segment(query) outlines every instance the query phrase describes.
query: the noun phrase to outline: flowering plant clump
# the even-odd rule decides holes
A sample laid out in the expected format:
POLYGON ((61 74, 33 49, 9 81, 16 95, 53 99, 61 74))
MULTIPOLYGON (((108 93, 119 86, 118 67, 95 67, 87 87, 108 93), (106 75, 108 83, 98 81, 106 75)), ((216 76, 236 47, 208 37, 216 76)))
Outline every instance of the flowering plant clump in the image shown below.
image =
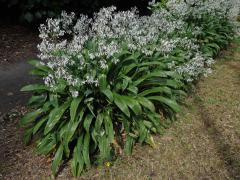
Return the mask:
POLYGON ((22 90, 36 92, 29 102, 34 110, 22 117, 21 124, 28 127, 24 139, 27 144, 34 135, 38 140, 37 149, 40 154, 53 154, 52 170, 55 175, 63 160, 70 160, 73 176, 79 176, 84 169, 89 167, 94 163, 103 163, 111 160, 124 149, 125 153, 130 154, 135 142, 146 143, 155 146, 151 133, 162 133, 164 129, 175 116, 180 110, 179 104, 189 83, 195 81, 202 75, 206 75, 211 72, 211 64, 214 63, 213 57, 218 53, 220 49, 226 46, 234 33, 234 27, 232 20, 234 11, 229 2, 224 9, 218 7, 224 2, 214 3, 210 1, 178 1, 170 0, 157 3, 151 5, 153 12, 151 16, 139 16, 138 11, 134 8, 128 11, 117 12, 115 7, 103 8, 91 18, 84 15, 77 17, 74 13, 68 14, 64 11, 58 19, 48 19, 45 25, 41 25, 39 29, 42 42, 38 45, 40 62, 35 60, 29 62, 36 67, 31 73, 43 78, 43 84, 34 84, 23 87, 22 90), (163 120, 159 113, 159 109, 167 119, 163 120))

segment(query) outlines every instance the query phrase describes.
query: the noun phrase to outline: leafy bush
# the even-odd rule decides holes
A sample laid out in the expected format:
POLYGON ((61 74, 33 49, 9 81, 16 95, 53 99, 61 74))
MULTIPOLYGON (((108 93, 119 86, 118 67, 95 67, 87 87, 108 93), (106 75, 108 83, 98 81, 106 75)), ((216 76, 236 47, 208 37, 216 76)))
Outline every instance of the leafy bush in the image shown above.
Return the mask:
POLYGON ((8 0, 0 0, 0 1, 5 8, 8 8, 8 12, 11 16, 15 16, 15 20, 17 17, 19 21, 28 23, 37 22, 48 17, 56 17, 61 11, 64 6, 68 5, 72 1, 70 0, 59 1, 57 0, 8 0))
MULTIPOLYGON (((175 72, 171 72, 158 62, 144 63, 134 63, 136 67, 126 65, 135 61, 135 59, 125 58, 121 63, 114 65, 106 73, 100 75, 98 88, 89 86, 83 87, 78 91, 78 97, 71 97, 70 88, 64 81, 59 79, 54 89, 52 89, 45 85, 37 84, 25 86, 22 91, 34 91, 35 95, 30 100, 29 104, 33 106, 36 110, 29 113, 20 121, 22 125, 32 124, 32 126, 27 132, 25 138, 26 143, 29 141, 32 135, 38 134, 40 138, 37 148, 39 153, 46 154, 56 151, 52 167, 53 172, 56 173, 57 168, 63 157, 69 158, 70 154, 73 153, 72 163, 73 175, 79 175, 84 166, 89 167, 91 163, 90 156, 99 152, 99 157, 98 159, 100 163, 110 159, 113 152, 114 145, 120 144, 119 140, 124 141, 126 153, 131 153, 134 142, 146 143, 153 145, 154 143, 150 133, 161 133, 164 123, 160 122, 161 117, 156 112, 154 103, 159 105, 168 113, 174 113, 179 111, 179 107, 175 100, 181 91, 178 91, 182 84, 177 81, 178 76, 175 72), (147 69, 149 64, 159 68, 151 72, 147 69), (75 149, 72 153, 71 149, 75 149)), ((32 72, 41 76, 46 73, 51 73, 52 70, 36 61, 30 61, 37 68, 32 72)))
POLYGON ((62 10, 70 11, 77 13, 89 14, 90 15, 97 11, 102 7, 107 7, 113 5, 117 6, 121 10, 127 9, 133 6, 137 6, 143 14, 147 14, 147 7, 148 0, 140 1, 129 0, 128 3, 125 3, 120 0, 65 0, 59 1, 61 0, 0 0, 1 7, 3 12, 6 12, 1 15, 5 16, 7 13, 14 20, 18 20, 25 23, 32 24, 37 24, 37 25, 41 22, 45 21, 45 19, 50 17, 54 18, 60 15, 62 10), (5 11, 7 7, 8 11, 5 11))
POLYGON ((213 57, 217 55, 220 49, 226 47, 229 41, 231 41, 234 35, 234 27, 233 22, 230 20, 236 17, 239 11, 239 2, 235 0, 229 1, 219 0, 221 1, 208 0, 206 1, 202 0, 198 1, 194 0, 181 1, 175 0, 165 0, 152 5, 151 8, 156 11, 163 8, 168 10, 175 18, 181 18, 186 22, 190 32, 194 32, 196 30, 200 32, 195 35, 191 33, 190 38, 196 38, 200 47, 202 52, 210 57, 213 57))
MULTIPOLYGON (((170 70, 166 64, 160 62, 160 55, 149 51, 146 46, 150 43, 151 38, 141 46, 133 41, 141 42, 139 31, 132 30, 132 34, 129 34, 130 27, 140 29, 141 21, 150 19, 140 19, 135 11, 115 13, 113 8, 103 9, 95 16, 94 22, 85 16, 81 16, 78 20, 74 22, 74 14, 63 13, 60 19, 49 19, 46 27, 42 24, 40 37, 44 40, 39 46, 41 59, 47 59, 52 60, 45 63, 34 61, 30 62, 37 68, 31 72, 44 78, 46 84, 35 84, 24 87, 22 91, 33 91, 36 95, 30 99, 30 103, 36 110, 25 115, 21 122, 22 126, 31 123, 31 128, 26 132, 25 141, 29 141, 32 135, 39 134, 38 152, 42 154, 48 154, 56 151, 53 163, 52 169, 55 174, 60 163, 63 158, 70 158, 74 176, 79 175, 84 167, 89 167, 92 161, 96 159, 101 163, 110 159, 116 148, 124 142, 124 148, 127 153, 131 153, 134 142, 147 143, 153 145, 154 143, 150 133, 160 133, 165 126, 156 110, 156 106, 160 107, 167 114, 172 117, 179 111, 179 106, 176 102, 183 93, 181 90, 183 86, 180 75, 170 70), (137 38, 132 40, 131 50, 127 47, 130 43, 126 44, 126 40, 130 38, 137 38), (110 27, 114 28, 115 34, 111 32, 110 27), (122 29, 129 26, 124 33, 122 29), (118 27, 120 22, 122 23, 122 27, 118 27), (99 153, 99 157, 93 156, 99 153), (149 52, 152 56, 148 57, 149 52)), ((146 38, 144 31, 141 38, 146 38)))
POLYGON ((200 45, 201 45, 201 51, 208 55, 208 56, 215 57, 219 52, 222 48, 226 48, 229 42, 233 39, 234 35, 234 29, 233 25, 229 22, 227 18, 217 18, 213 16, 204 15, 201 26, 202 30, 203 29, 202 33, 200 33, 198 37, 200 45))
POLYGON ((94 163, 98 164, 111 160, 124 149, 125 153, 130 154, 135 143, 145 143, 155 146, 151 133, 161 133, 168 124, 168 119, 174 120, 176 113, 180 111, 179 105, 189 83, 196 80, 202 75, 206 75, 211 71, 210 66, 213 62, 212 58, 222 47, 226 46, 231 38, 227 35, 233 33, 233 27, 230 20, 225 15, 207 14, 202 9, 203 7, 212 8, 210 1, 205 1, 196 8, 186 6, 192 11, 180 14, 184 11, 177 11, 179 7, 185 7, 187 1, 162 1, 161 6, 154 5, 154 12, 149 16, 139 16, 136 9, 116 13, 116 7, 103 8, 91 18, 83 15, 77 18, 74 13, 68 14, 64 12, 58 19, 48 19, 46 24, 40 26, 40 37, 42 41, 38 47, 40 52, 39 56, 41 62, 34 60, 29 62, 36 67, 31 73, 43 78, 44 82, 23 87, 21 91, 34 91, 34 96, 28 101, 33 110, 22 118, 21 124, 28 127, 24 139, 28 144, 34 135, 38 140, 37 149, 40 154, 54 154, 52 170, 55 175, 63 160, 70 160, 73 176, 79 176, 84 169, 89 167, 94 163), (159 110, 163 113, 163 117, 159 114, 159 110), (220 47, 214 47, 213 43, 220 47))

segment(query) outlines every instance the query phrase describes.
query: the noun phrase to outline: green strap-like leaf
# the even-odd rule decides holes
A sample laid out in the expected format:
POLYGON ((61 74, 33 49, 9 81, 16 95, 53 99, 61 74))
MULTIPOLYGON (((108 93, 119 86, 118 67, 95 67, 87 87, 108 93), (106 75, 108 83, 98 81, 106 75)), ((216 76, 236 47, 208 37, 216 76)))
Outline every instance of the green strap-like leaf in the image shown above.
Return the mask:
POLYGON ((84 120, 83 125, 84 129, 88 132, 89 132, 89 129, 94 116, 91 114, 87 114, 84 120))
POLYGON ((150 94, 159 93, 157 94, 161 93, 165 93, 171 95, 171 93, 172 93, 170 88, 166 87, 154 87, 156 88, 151 88, 144 91, 138 94, 141 96, 145 96, 150 94))
POLYGON ((107 133, 109 140, 110 143, 112 143, 114 138, 114 131, 112 122, 111 118, 106 111, 104 114, 104 121, 105 129, 107 133))
POLYGON ((156 72, 152 72, 143 76, 144 77, 139 78, 135 81, 134 81, 133 85, 134 83, 134 86, 137 86, 145 81, 145 80, 158 77, 164 78, 168 77, 169 73, 168 71, 154 71, 156 72))
POLYGON ((107 78, 105 74, 101 74, 99 78, 99 86, 101 90, 104 89, 106 89, 108 84, 107 82, 107 78))
POLYGON ((39 61, 37 60, 30 60, 28 63, 32 65, 38 69, 48 73, 50 71, 52 71, 50 68, 39 61))
POLYGON ((38 76, 43 77, 48 75, 48 73, 39 69, 34 69, 30 71, 31 76, 32 75, 34 75, 38 76))
POLYGON ((124 66, 123 74, 127 75, 130 71, 139 66, 136 64, 131 64, 129 65, 125 67, 124 66))
POLYGON ((69 108, 71 100, 69 99, 67 100, 66 101, 62 106, 61 104, 61 106, 54 109, 53 109, 49 115, 49 119, 46 125, 44 132, 45 135, 53 129, 54 127, 62 117, 62 116, 67 109, 68 108, 69 108))
POLYGON ((89 150, 90 136, 89 132, 87 132, 84 137, 83 146, 82 154, 83 152, 83 158, 87 168, 90 168, 91 164, 89 154, 89 150))
POLYGON ((167 86, 172 87, 178 89, 176 88, 182 87, 183 84, 178 81, 171 79, 157 79, 159 78, 155 79, 154 78, 144 81, 144 83, 140 85, 143 86, 151 86, 149 85, 154 86, 152 85, 157 86, 167 86))
POLYGON ((72 172, 75 177, 79 177, 84 168, 84 161, 82 153, 83 135, 81 135, 78 139, 77 144, 74 149, 73 156, 71 162, 71 168, 72 172))
POLYGON ((110 101, 111 103, 113 100, 113 95, 110 89, 108 89, 108 84, 106 75, 104 75, 102 74, 99 79, 99 85, 101 93, 103 93, 110 101))
MULTIPOLYGON (((146 62, 139 64, 139 67, 144 66, 157 65, 162 67, 166 67, 166 64, 163 63, 159 61, 153 61, 151 62, 146 62)), ((163 57, 163 59, 164 59, 164 58, 163 57)))
POLYGON ((125 149, 126 154, 130 155, 132 152, 133 146, 135 141, 134 138, 129 135, 127 135, 125 146, 124 151, 125 149))
POLYGON ((36 111, 30 112, 24 115, 24 117, 20 120, 20 124, 22 125, 26 125, 32 122, 42 113, 42 109, 37 109, 36 111))
POLYGON ((19 91, 34 91, 39 92, 48 91, 49 89, 46 85, 40 84, 32 84, 30 85, 25 86, 19 91))
POLYGON ((107 136, 108 135, 105 135, 101 136, 98 140, 100 152, 100 160, 99 158, 100 163, 102 163, 110 158, 110 154, 111 148, 109 140, 107 136))
POLYGON ((85 108, 82 108, 80 111, 79 116, 80 117, 72 121, 69 121, 66 127, 66 130, 64 130, 64 133, 62 137, 61 138, 63 139, 64 149, 66 153, 67 158, 68 157, 70 153, 70 151, 68 145, 75 133, 81 121, 82 121, 85 110, 85 108))
POLYGON ((144 121, 138 121, 139 139, 138 141, 141 143, 143 143, 145 140, 147 136, 148 132, 148 131, 143 122, 144 121))
POLYGON ((100 133, 100 131, 103 121, 103 113, 98 113, 95 123, 95 124, 94 128, 97 133, 100 133))
POLYGON ((155 112, 155 107, 153 103, 151 101, 144 97, 137 97, 137 101, 144 107, 148 109, 153 112, 155 112))
POLYGON ((114 101, 113 100, 113 94, 111 90, 109 89, 104 89, 100 91, 109 99, 110 102, 114 101))
POLYGON ((128 90, 129 91, 133 93, 136 94, 138 93, 138 88, 136 86, 132 85, 131 85, 127 88, 128 90))
POLYGON ((37 147, 37 151, 39 154, 43 154, 46 155, 50 153, 50 151, 52 151, 56 144, 56 138, 54 134, 49 134, 43 138, 38 144, 37 147))
POLYGON ((28 105, 32 106, 35 105, 39 107, 42 106, 45 101, 46 101, 47 97, 48 96, 44 96, 40 95, 41 96, 32 96, 28 102, 28 105))
POLYGON ((139 103, 136 99, 130 96, 122 96, 125 101, 126 102, 127 102, 128 107, 137 115, 139 115, 142 111, 141 105, 139 103))
POLYGON ((128 117, 130 117, 130 113, 128 108, 127 103, 124 99, 124 98, 119 95, 115 93, 114 94, 114 102, 121 111, 128 117))
POLYGON ((146 97, 150 100, 152 100, 157 101, 166 105, 171 108, 171 110, 175 111, 176 112, 180 112, 180 108, 176 101, 160 96, 153 96, 149 97, 146 97))
POLYGON ((74 98, 71 103, 70 108, 70 119, 71 117, 70 121, 74 121, 74 119, 75 119, 78 107, 82 99, 82 97, 76 97, 78 98, 74 98))
POLYGON ((161 120, 160 122, 161 118, 160 115, 157 113, 147 113, 148 118, 154 125, 154 126, 159 133, 162 129, 161 126, 161 120))
POLYGON ((46 117, 41 118, 38 122, 33 128, 33 135, 37 133, 37 132, 40 128, 46 121, 48 118, 48 116, 44 116, 46 117))
POLYGON ((94 109, 93 104, 94 103, 90 102, 86 104, 88 105, 87 106, 89 110, 94 117, 96 117, 95 112, 94 114, 94 109))
POLYGON ((63 156, 63 146, 61 143, 54 157, 54 160, 53 160, 51 168, 54 175, 56 175, 58 169, 61 163, 63 156))

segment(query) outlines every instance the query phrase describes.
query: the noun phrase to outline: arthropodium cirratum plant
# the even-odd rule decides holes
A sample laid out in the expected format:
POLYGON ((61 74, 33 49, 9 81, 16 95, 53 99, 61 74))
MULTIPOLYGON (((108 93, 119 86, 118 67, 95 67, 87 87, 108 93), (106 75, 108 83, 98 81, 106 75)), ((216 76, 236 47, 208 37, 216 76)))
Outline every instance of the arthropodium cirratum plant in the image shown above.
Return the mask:
MULTIPOLYGON (((139 48, 132 51, 123 43, 118 40, 127 37, 105 37, 101 40, 105 34, 99 34, 107 26, 98 27, 99 23, 98 18, 109 18, 104 13, 110 13, 105 10, 99 14, 95 24, 92 24, 92 30, 87 28, 80 36, 82 39, 86 30, 91 32, 86 36, 86 40, 80 47, 78 39, 81 29, 74 33, 78 35, 72 37, 64 48, 60 47, 67 42, 58 37, 63 33, 58 27, 51 28, 57 24, 61 24, 62 29, 66 26, 55 20, 49 21, 48 26, 41 27, 43 41, 39 48, 41 52, 40 56, 42 59, 47 58, 53 60, 45 63, 36 61, 29 62, 37 68, 31 73, 43 77, 45 84, 38 84, 25 86, 21 91, 34 91, 36 95, 31 98, 29 104, 33 106, 36 110, 27 114, 22 118, 21 123, 23 125, 31 124, 31 128, 26 132, 25 141, 28 142, 33 134, 40 138, 37 147, 39 153, 44 154, 55 153, 54 159, 52 165, 53 174, 56 174, 62 159, 71 159, 71 163, 73 175, 79 176, 83 169, 89 167, 95 160, 100 163, 110 160, 115 151, 123 147, 123 143, 126 153, 131 153, 134 142, 147 143, 153 145, 154 143, 150 133, 160 133, 167 124, 160 121, 160 116, 156 111, 155 105, 161 106, 162 110, 167 114, 172 117, 179 111, 179 106, 176 102, 183 93, 183 84, 181 81, 181 77, 177 72, 169 70, 168 66, 160 61, 161 59, 158 53, 153 52, 150 57, 143 53, 146 49, 141 52, 139 48), (107 53, 102 48, 104 41, 108 41, 112 46, 106 46, 107 53), (56 35, 51 32, 55 31, 56 35), (62 42, 55 42, 59 40, 62 42)), ((62 22, 67 23, 72 21, 71 17, 65 14, 62 22)), ((120 18, 119 14, 115 14, 115 18, 120 18)), ((125 16, 127 16, 132 12, 128 12, 125 16)), ((132 17, 136 16, 133 12, 132 17)), ((92 20, 84 19, 89 22, 92 20)), ((73 28, 77 29, 78 25, 73 28)))
MULTIPOLYGON (((130 154, 135 142, 154 144, 151 133, 161 133, 167 125, 167 120, 163 121, 158 112, 159 108, 165 115, 173 119, 176 113, 180 111, 178 103, 183 95, 186 83, 195 80, 201 75, 209 71, 209 66, 212 62, 212 54, 205 51, 201 52, 204 46, 200 41, 210 23, 207 19, 201 18, 206 28, 195 27, 196 21, 190 23, 185 13, 182 19, 177 19, 175 11, 171 11, 167 0, 162 9, 155 12, 150 16, 139 17, 136 9, 123 12, 115 12, 115 7, 104 8, 91 19, 83 15, 76 19, 74 14, 68 14, 64 12, 59 19, 47 19, 47 24, 40 27, 40 37, 43 41, 38 47, 40 51, 39 57, 41 62, 33 60, 29 62, 36 67, 31 73, 44 78, 44 83, 25 86, 21 91, 34 91, 33 95, 28 104, 34 109, 22 118, 21 124, 28 127, 24 138, 26 143, 30 142, 32 136, 38 137, 37 149, 40 154, 53 154, 52 170, 55 175, 63 160, 70 160, 73 176, 79 176, 84 169, 90 167, 94 162, 99 163, 110 160, 124 148, 126 153, 130 154)), ((216 29, 212 30, 226 42, 230 39, 223 34, 232 32, 232 26, 228 26, 222 33, 216 29)), ((222 21, 222 17, 212 15, 216 20, 218 29, 229 21, 222 21)), ((214 42, 220 43, 219 39, 214 37, 214 42)))
POLYGON ((222 0, 214 1, 216 0, 189 0, 185 1, 171 0, 167 0, 165 1, 161 1, 150 6, 153 11, 161 10, 162 8, 167 9, 170 14, 171 14, 176 18, 183 18, 191 32, 196 28, 200 30, 199 32, 194 34, 190 34, 189 38, 196 38, 200 47, 201 51, 207 56, 211 57, 215 57, 218 53, 220 49, 225 48, 228 44, 234 37, 234 29, 235 31, 234 23, 239 12, 240 6, 239 1, 235 0, 228 1, 222 0))
MULTIPOLYGON (((55 155, 52 166, 53 173, 56 174, 58 168, 63 158, 71 158, 72 173, 76 176, 80 175, 84 167, 90 167, 92 160, 96 159, 101 163, 111 159, 111 154, 120 147, 120 143, 124 142, 124 145, 126 153, 131 153, 134 142, 147 143, 154 146, 154 143, 150 133, 161 133, 163 129, 167 124, 161 121, 161 117, 156 111, 155 105, 157 104, 161 106, 163 110, 171 115, 179 111, 179 106, 176 102, 177 97, 184 92, 180 91, 182 84, 177 73, 167 70, 165 65, 158 62, 144 63, 134 63, 134 66, 122 65, 134 59, 126 59, 111 69, 114 74, 109 72, 105 77, 104 73, 99 80, 99 86, 92 89, 90 87, 79 91, 78 97, 72 97, 68 90, 70 88, 63 82, 59 81, 54 91, 45 85, 36 84, 25 86, 21 91, 32 91, 37 94, 30 99, 29 104, 36 109, 23 117, 21 121, 22 125, 32 124, 31 128, 26 131, 25 138, 26 143, 30 140, 31 136, 37 134, 40 138, 37 148, 38 152, 42 154, 48 154, 55 151, 55 155), (153 71, 148 73, 149 66, 158 67, 153 71), (96 154, 100 153, 98 158, 91 156, 96 154)), ((37 61, 30 61, 37 69, 32 71, 33 74, 41 75, 52 71, 46 66, 41 64, 37 61)))

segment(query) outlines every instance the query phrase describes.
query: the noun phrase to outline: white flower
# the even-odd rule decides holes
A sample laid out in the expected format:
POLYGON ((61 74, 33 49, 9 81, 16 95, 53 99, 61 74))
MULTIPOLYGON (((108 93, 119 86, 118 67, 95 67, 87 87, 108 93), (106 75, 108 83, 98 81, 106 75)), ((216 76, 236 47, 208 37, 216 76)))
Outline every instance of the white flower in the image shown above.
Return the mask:
POLYGON ((79 96, 79 92, 77 91, 72 90, 71 92, 70 90, 70 92, 73 98, 74 97, 75 98, 79 96))
MULTIPOLYGON (((45 84, 51 87, 55 86, 59 78, 65 80, 67 84, 75 89, 89 86, 96 87, 99 85, 98 79, 101 74, 107 71, 112 64, 116 64, 122 59, 117 56, 124 50, 133 53, 137 52, 144 56, 151 57, 157 53, 170 60, 173 54, 184 61, 180 63, 176 60, 172 60, 168 63, 168 67, 184 75, 187 81, 192 81, 197 78, 202 74, 208 74, 210 65, 215 62, 211 59, 207 58, 200 52, 197 40, 197 36, 202 33, 202 27, 192 27, 190 34, 188 31, 188 25, 186 21, 191 18, 200 19, 206 14, 217 16, 224 18, 230 18, 229 21, 233 21, 234 17, 239 13, 240 1, 236 0, 206 0, 202 1, 198 0, 168 0, 166 5, 167 9, 162 8, 148 16, 139 16, 138 11, 135 7, 128 11, 123 11, 117 12, 114 6, 103 8, 97 13, 95 13, 93 18, 83 15, 77 18, 75 14, 63 12, 59 18, 47 20, 45 25, 40 25, 39 29, 42 42, 37 46, 40 52, 38 56, 48 66, 53 70, 52 74, 44 78, 45 84)), ((74 92, 73 96, 78 93, 74 92)))

